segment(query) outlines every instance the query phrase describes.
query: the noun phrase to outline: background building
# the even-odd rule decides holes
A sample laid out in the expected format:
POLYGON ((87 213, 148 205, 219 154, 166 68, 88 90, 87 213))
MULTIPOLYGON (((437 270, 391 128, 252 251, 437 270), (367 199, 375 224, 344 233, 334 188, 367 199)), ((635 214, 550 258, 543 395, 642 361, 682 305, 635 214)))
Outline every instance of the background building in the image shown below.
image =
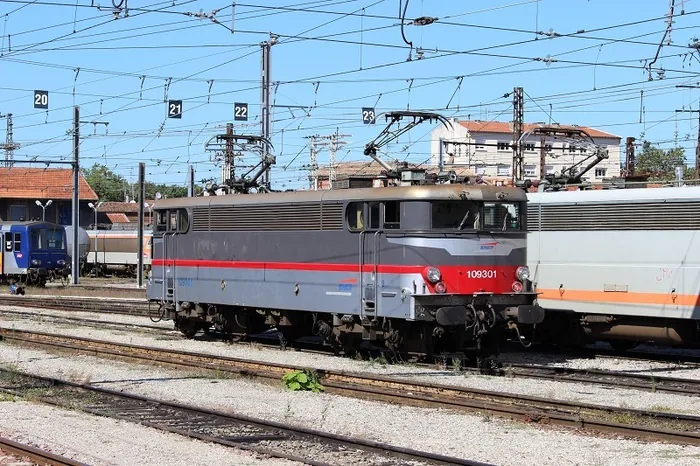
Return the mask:
MULTIPOLYGON (((458 175, 474 174, 483 175, 486 179, 498 181, 510 181, 512 174, 513 153, 512 149, 513 135, 512 123, 506 122, 471 120, 466 121, 452 120, 453 128, 449 129, 442 126, 435 127, 431 135, 431 164, 437 165, 441 155, 446 170, 456 170, 458 175)), ((533 135, 524 139, 524 159, 523 174, 525 179, 535 180, 540 178, 541 147, 545 148, 545 174, 559 173, 563 168, 568 167, 590 155, 590 151, 564 141, 533 135)), ((580 129, 585 131, 593 138, 593 142, 608 150, 609 157, 598 164, 590 171, 583 178, 594 184, 601 184, 603 179, 619 176, 621 163, 620 137, 589 127, 559 125, 561 128, 580 129)), ((540 125, 525 124, 523 129, 524 133, 540 125)), ((583 167, 593 159, 583 162, 583 167)))
MULTIPOLYGON (((38 200, 45 207, 51 201, 45 209, 45 221, 68 226, 72 221, 72 193, 73 173, 72 169, 21 168, 16 167, 8 168, 2 167, 0 171, 0 221, 20 221, 41 220, 44 213, 42 207, 36 204, 38 200)), ((79 225, 86 228, 93 223, 94 214, 88 204, 97 200, 97 195, 84 179, 81 172, 79 179, 79 225)))

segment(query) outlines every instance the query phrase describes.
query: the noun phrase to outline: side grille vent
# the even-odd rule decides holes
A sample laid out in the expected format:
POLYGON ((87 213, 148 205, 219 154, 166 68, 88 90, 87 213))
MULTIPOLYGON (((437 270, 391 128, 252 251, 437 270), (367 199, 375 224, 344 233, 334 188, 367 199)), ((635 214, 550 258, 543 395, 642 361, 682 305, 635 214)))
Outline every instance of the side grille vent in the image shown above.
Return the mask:
POLYGON ((288 231, 311 230, 335 230, 342 229, 343 223, 343 211, 342 204, 329 204, 322 207, 320 203, 303 203, 299 204, 240 205, 214 206, 207 208, 196 208, 193 212, 193 231, 288 231))
POLYGON ((693 230, 700 229, 700 202, 665 202, 660 203, 601 204, 595 205, 545 205, 541 207, 537 204, 528 204, 528 231, 584 231, 607 230, 693 230))

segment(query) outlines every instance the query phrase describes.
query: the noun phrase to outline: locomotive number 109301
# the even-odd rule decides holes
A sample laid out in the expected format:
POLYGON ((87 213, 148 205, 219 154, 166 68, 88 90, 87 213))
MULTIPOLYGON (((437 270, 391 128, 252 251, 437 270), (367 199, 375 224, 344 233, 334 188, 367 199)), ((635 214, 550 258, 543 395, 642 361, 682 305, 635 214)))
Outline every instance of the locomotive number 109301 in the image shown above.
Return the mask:
POLYGON ((467 278, 474 279, 489 279, 497 277, 497 271, 492 269, 484 269, 482 270, 469 270, 466 272, 467 278))

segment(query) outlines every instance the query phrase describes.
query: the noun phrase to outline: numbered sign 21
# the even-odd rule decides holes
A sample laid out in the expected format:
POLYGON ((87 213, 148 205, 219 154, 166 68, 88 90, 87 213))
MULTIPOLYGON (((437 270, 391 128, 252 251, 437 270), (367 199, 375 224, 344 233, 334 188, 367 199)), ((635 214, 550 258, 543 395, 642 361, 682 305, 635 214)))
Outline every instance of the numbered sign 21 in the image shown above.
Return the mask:
POLYGON ((234 120, 239 121, 248 121, 248 103, 234 103, 234 120))
POLYGON ((34 108, 44 109, 48 109, 48 91, 40 90, 34 90, 34 108))
POLYGON ((182 100, 168 100, 168 118, 176 118, 181 119, 182 113, 182 100))
POLYGON ((362 108, 362 119, 364 124, 374 124, 375 122, 375 109, 373 108, 362 108))

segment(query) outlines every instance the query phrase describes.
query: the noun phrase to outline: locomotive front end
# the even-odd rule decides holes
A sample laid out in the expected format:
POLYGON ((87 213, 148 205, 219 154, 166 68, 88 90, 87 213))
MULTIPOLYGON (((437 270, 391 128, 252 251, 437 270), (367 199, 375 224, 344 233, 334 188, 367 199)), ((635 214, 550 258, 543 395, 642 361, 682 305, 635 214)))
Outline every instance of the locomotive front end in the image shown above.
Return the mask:
POLYGON ((402 241, 430 260, 417 279, 413 278, 411 291, 414 319, 434 322, 433 336, 438 346, 441 340, 449 341, 452 352, 460 349, 476 350, 477 360, 486 370, 495 368, 493 356, 498 354, 498 343, 504 330, 513 330, 521 339, 521 329, 540 323, 544 318, 544 310, 538 305, 527 265, 526 236, 526 198, 522 191, 511 188, 488 187, 475 192, 469 190, 456 199, 435 199, 430 202, 430 231, 402 241))

